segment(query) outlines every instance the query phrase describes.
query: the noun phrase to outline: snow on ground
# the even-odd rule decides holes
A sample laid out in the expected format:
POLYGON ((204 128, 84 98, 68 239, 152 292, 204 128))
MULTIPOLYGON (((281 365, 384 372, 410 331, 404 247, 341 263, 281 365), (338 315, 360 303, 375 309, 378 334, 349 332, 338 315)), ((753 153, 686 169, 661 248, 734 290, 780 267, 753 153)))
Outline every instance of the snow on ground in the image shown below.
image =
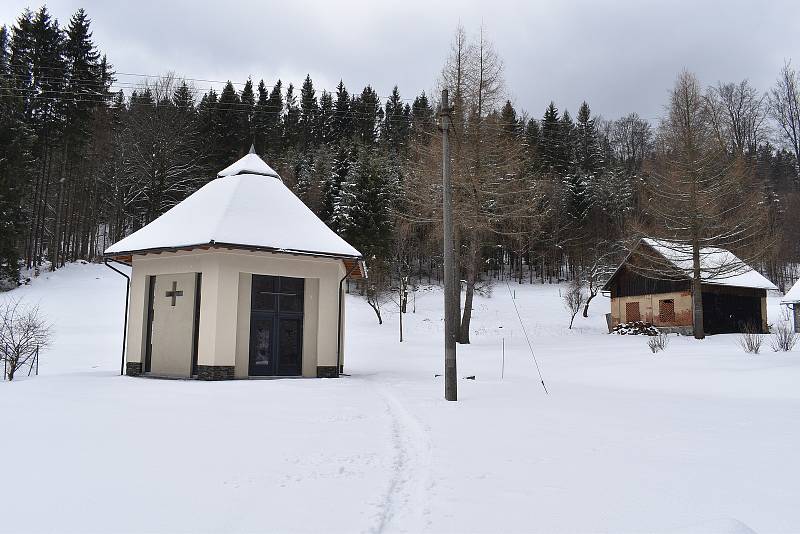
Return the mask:
MULTIPOLYGON (((443 401, 442 364, 441 292, 433 289, 417 293, 416 312, 404 316, 406 342, 398 343, 397 310, 385 309, 386 324, 378 326, 372 311, 359 297, 348 297, 346 379, 291 379, 208 383, 119 377, 124 279, 100 265, 72 265, 0 297, 38 302, 56 327, 55 345, 43 357, 39 376, 0 384, 5 452, 0 478, 0 532, 699 532, 738 533, 800 532, 800 463, 796 458, 800 437, 800 353, 744 355, 732 334, 699 341, 673 336, 666 353, 651 355, 644 338, 607 335, 603 315, 609 303, 598 297, 587 320, 580 317, 570 332, 557 285, 511 286, 551 394, 543 392, 505 284, 495 284, 491 298, 477 298, 471 346, 459 348, 459 375, 477 378, 459 381, 459 403, 443 401), (502 339, 506 339, 505 374, 501 380, 502 339)), ((770 322, 779 319, 778 298, 770 299, 770 322)))

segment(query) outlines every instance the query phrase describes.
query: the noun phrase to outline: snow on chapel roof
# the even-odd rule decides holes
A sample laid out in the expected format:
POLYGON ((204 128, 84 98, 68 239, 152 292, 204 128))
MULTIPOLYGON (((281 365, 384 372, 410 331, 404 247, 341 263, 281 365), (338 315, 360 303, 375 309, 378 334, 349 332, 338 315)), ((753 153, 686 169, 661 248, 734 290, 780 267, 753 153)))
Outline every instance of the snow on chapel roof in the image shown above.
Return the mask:
POLYGON ((279 175, 265 162, 255 153, 254 146, 251 146, 250 152, 239 160, 224 169, 217 174, 218 177, 232 176, 242 174, 250 174, 274 177, 280 179, 279 175))
MULTIPOLYGON (((714 247, 704 247, 700 249, 701 277, 704 283, 710 284, 761 289, 778 289, 775 285, 728 250, 714 247)), ((692 272, 692 251, 690 246, 668 241, 645 238, 643 241, 657 252, 679 270, 691 278, 692 272)))
POLYGON ((277 251, 348 258, 361 258, 361 254, 320 220, 300 199, 283 184, 275 171, 255 154, 251 153, 219 173, 218 178, 211 181, 149 224, 107 248, 105 254, 127 254, 151 250, 162 250, 213 244, 236 245, 277 251))
POLYGON ((781 304, 793 304, 800 303, 800 279, 794 285, 785 295, 781 300, 781 304))

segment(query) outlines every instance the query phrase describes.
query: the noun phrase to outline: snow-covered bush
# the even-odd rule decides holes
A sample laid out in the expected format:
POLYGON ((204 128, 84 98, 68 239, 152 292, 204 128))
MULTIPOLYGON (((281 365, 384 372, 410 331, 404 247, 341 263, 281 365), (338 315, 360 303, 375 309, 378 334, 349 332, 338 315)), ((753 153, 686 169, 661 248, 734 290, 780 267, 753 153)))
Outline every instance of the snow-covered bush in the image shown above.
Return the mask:
POLYGON ((737 341, 746 353, 754 354, 758 354, 763 343, 763 339, 759 332, 759 330, 751 325, 746 325, 742 334, 741 333, 737 341))
POLYGON ((777 326, 773 327, 770 338, 770 346, 774 352, 787 352, 792 350, 798 341, 798 335, 794 332, 793 325, 787 322, 780 322, 777 326))
POLYGON ((658 332, 655 336, 651 336, 648 340, 648 346, 653 354, 658 352, 663 351, 667 348, 669 341, 667 334, 662 332, 658 332))
POLYGON ((27 365, 32 365, 36 354, 50 343, 51 333, 51 326, 40 316, 38 306, 28 306, 20 299, 12 299, 0 305, 0 360, 5 364, 6 377, 9 381, 13 380, 15 372, 27 365))

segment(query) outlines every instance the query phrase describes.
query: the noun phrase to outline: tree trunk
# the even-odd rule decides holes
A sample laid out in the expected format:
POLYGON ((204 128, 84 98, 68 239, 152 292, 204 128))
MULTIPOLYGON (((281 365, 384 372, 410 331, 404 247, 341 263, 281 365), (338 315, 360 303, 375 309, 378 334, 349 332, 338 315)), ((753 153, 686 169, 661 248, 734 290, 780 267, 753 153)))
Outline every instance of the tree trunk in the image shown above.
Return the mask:
POLYGON ((704 331, 703 318, 702 287, 700 264, 699 242, 694 239, 693 248, 693 268, 692 291, 693 313, 693 331, 695 339, 704 339, 705 335, 704 331))
POLYGON ((466 288, 464 306, 459 335, 459 343, 464 344, 470 344, 470 331, 471 315, 474 297, 474 292, 477 279, 480 249, 479 251, 477 232, 473 232, 470 242, 468 264, 466 270, 466 288))
POLYGON ((593 291, 590 289, 583 311, 583 317, 588 317, 588 311, 591 300, 597 295, 597 291, 593 291))

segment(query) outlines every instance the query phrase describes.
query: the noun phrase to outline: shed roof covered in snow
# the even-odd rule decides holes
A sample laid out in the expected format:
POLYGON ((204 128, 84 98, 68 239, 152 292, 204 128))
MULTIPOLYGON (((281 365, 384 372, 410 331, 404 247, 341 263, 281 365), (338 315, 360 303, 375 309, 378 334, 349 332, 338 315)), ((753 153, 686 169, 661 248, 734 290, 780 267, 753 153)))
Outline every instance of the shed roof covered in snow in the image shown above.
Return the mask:
MULTIPOLYGON (((775 285, 731 252, 722 248, 710 247, 702 247, 700 251, 701 279, 706 284, 770 290, 778 289, 775 285)), ((638 243, 637 248, 643 244, 653 250, 660 256, 683 277, 691 278, 693 274, 692 246, 670 241, 645 238, 638 243)), ((603 289, 606 291, 619 270, 627 262, 627 258, 605 285, 603 289)))
POLYGON ((795 304, 800 303, 800 279, 794 285, 785 295, 781 300, 781 304, 795 304))
POLYGON ((139 253, 149 251, 173 250, 203 246, 234 246, 270 251, 361 260, 361 254, 317 217, 295 194, 284 185, 275 171, 253 152, 219 173, 218 178, 211 181, 149 224, 107 248, 105 254, 111 256, 139 253))

